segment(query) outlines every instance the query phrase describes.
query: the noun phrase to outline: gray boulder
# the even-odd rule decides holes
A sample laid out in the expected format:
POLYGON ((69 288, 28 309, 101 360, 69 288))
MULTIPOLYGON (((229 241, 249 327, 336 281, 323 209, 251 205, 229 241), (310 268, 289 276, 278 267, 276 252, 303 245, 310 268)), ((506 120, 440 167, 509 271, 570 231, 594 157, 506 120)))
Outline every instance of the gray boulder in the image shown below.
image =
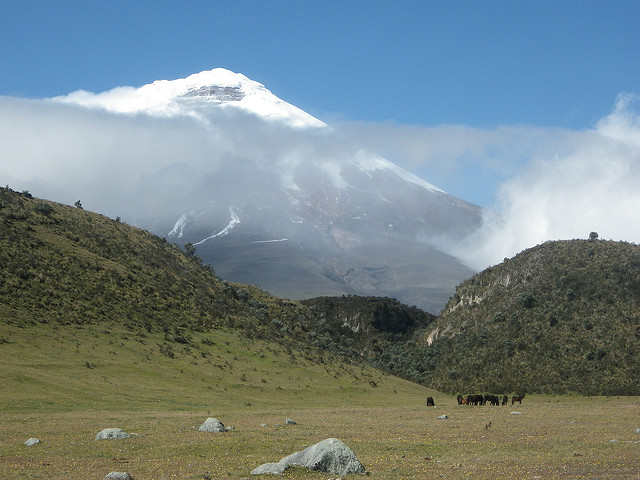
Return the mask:
POLYGON ((30 438, 24 442, 24 445, 28 446, 32 446, 41 443, 41 442, 39 439, 35 438, 31 437, 33 438, 30 438))
POLYGON ((639 428, 635 430, 634 433, 639 434, 640 434, 640 428, 639 428))
POLYGON ((449 418, 448 415, 445 414, 445 415, 438 416, 437 419, 447 419, 449 418))
POLYGON ((309 447, 302 451, 294 453, 282 459, 279 463, 286 465, 308 467, 310 470, 323 472, 336 475, 344 475, 365 472, 365 468, 359 461, 352 450, 346 446, 343 442, 335 438, 329 438, 309 447))
POLYGON ((289 418, 288 417, 285 421, 286 424, 289 425, 298 425, 296 424, 298 423, 293 420, 289 418))
POLYGON ((132 480, 132 478, 129 473, 125 472, 114 472, 116 471, 108 473, 105 477, 105 480, 132 480))
POLYGON ((223 432, 227 430, 223 424, 219 420, 210 417, 199 427, 199 431, 210 432, 223 432))
POLYGON ((114 439, 123 439, 130 438, 130 435, 124 431, 118 428, 108 428, 104 429, 97 434, 95 440, 114 439))
POLYGON ((283 474, 288 467, 288 465, 283 464, 279 462, 277 463, 267 463, 260 466, 254 469, 251 473, 252 475, 269 474, 283 474))

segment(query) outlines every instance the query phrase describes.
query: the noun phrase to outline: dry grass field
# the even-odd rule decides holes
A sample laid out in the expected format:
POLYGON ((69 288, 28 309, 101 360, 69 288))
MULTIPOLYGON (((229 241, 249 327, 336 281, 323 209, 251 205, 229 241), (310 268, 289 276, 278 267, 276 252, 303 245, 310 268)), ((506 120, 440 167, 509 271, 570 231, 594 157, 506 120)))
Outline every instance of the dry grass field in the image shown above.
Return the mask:
MULTIPOLYGON (((128 471, 136 480, 193 479, 246 479, 255 467, 281 458, 331 436, 340 439, 354 451, 372 479, 583 479, 640 480, 640 433, 640 397, 589 397, 527 395, 522 405, 490 407, 457 406, 455 398, 372 370, 327 360, 322 363, 298 353, 222 331, 195 337, 191 345, 172 344, 172 356, 168 356, 166 342, 160 334, 138 335, 113 326, 75 328, 37 325, 26 328, 4 324, 0 329, 0 479, 102 479, 111 471, 128 471), (198 428, 210 415, 236 429, 223 433, 199 433, 198 428), (113 426, 138 435, 122 440, 95 440, 96 433, 113 426), (27 448, 24 443, 31 436, 43 442, 27 448), (426 407, 426 396, 434 396, 437 407, 426 407), (295 420, 298 425, 285 425, 286 417, 295 420)), ((294 468, 284 473, 286 478, 327 479, 333 476, 294 468)))
MULTIPOLYGON (((0 479, 102 479, 109 471, 127 471, 136 479, 237 479, 249 477, 252 469, 263 463, 274 461, 328 437, 337 437, 351 447, 374 479, 464 479, 640 479, 640 434, 633 433, 640 425, 640 398, 613 398, 527 397, 522 405, 499 407, 477 407, 457 406, 453 398, 436 396, 437 408, 427 408, 419 398, 399 398, 396 405, 370 406, 353 404, 298 407, 291 410, 284 408, 224 407, 199 411, 87 411, 4 414, 0 426, 0 479), (209 415, 236 429, 225 433, 200 433, 197 428, 209 415), (95 435, 106 427, 117 427, 139 435, 123 440, 95 440, 95 435), (43 443, 29 448, 22 443, 33 435, 43 443), (298 425, 285 425, 285 418, 293 418, 298 425), (445 420, 436 418, 445 414, 450 418, 445 420)), ((329 478, 324 474, 295 469, 284 473, 287 478, 329 478)))

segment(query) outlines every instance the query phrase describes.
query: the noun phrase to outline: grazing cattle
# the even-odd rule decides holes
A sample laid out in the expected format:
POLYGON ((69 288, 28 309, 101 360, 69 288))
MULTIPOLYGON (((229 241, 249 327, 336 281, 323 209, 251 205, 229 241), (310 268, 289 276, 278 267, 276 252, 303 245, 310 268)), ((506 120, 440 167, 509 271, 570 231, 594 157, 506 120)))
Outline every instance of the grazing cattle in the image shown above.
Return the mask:
POLYGON ((484 404, 484 397, 481 395, 469 395, 467 398, 467 404, 475 406, 484 404))
POLYGON ((458 405, 462 405, 463 404, 462 402, 463 398, 462 395, 458 395, 457 398, 457 403, 458 405))
POLYGON ((504 395, 506 396, 503 396, 502 400, 502 404, 503 406, 508 405, 508 396, 504 395))
POLYGON ((521 395, 523 396, 513 396, 512 399, 512 405, 517 401, 520 405, 525 396, 525 394, 521 395))
POLYGON ((486 404, 488 403, 492 406, 498 406, 500 402, 500 400, 498 396, 494 395, 485 395, 484 399, 484 403, 486 404))
POLYGON ((433 397, 427 397, 427 406, 435 406, 434 400, 433 397))

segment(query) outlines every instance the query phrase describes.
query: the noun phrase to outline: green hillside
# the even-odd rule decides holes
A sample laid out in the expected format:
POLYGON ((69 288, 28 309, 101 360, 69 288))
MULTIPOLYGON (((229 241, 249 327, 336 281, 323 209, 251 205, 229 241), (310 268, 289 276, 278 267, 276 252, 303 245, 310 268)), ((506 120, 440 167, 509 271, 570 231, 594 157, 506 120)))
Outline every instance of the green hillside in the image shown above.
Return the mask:
POLYGON ((540 392, 619 395, 640 393, 640 247, 633 244, 593 239, 549 242, 524 251, 496 266, 487 269, 461 284, 436 322, 404 349, 413 349, 413 360, 429 367, 422 380, 435 388, 449 392, 540 392))
POLYGON ((30 323, 90 324, 97 322, 116 322, 126 327, 179 335, 181 328, 200 330, 223 326, 235 326, 237 318, 242 318, 241 326, 256 335, 263 334, 269 325, 256 320, 282 315, 293 316, 303 309, 295 304, 270 297, 254 288, 226 283, 215 277, 211 268, 203 268, 195 255, 182 252, 179 247, 144 231, 94 213, 34 198, 27 194, 17 194, 7 189, 0 189, 0 263, 0 301, 3 317, 30 323))
POLYGON ((0 194, 0 352, 3 367, 0 376, 3 386, 0 409, 106 407, 122 404, 134 409, 156 404, 165 408, 185 408, 215 399, 218 405, 254 403, 277 404, 316 401, 330 394, 339 402, 376 393, 381 400, 403 391, 409 398, 423 388, 341 359, 322 346, 325 336, 309 309, 297 302, 275 298, 254 287, 221 281, 188 247, 184 252, 177 246, 144 231, 88 211, 35 198, 2 187, 0 194))
MULTIPOLYGON (((76 384, 77 402, 89 402, 85 392, 99 390, 100 379, 127 383, 142 398, 164 381, 167 389, 185 390, 196 377, 202 388, 192 401, 207 393, 238 401, 249 392, 254 401, 276 402, 288 385, 301 398, 314 398, 312 385, 323 384, 325 391, 350 392, 351 386, 363 387, 359 395, 390 381, 396 390, 409 384, 364 367, 365 363, 387 373, 446 392, 625 394, 640 394, 640 247, 627 243, 593 240, 549 242, 526 251, 463 282, 439 318, 391 299, 350 296, 317 298, 299 302, 276 298, 254 287, 222 281, 209 266, 202 265, 193 248, 182 248, 147 232, 97 214, 2 188, 0 192, 0 348, 4 363, 2 379, 14 394, 7 402, 19 397, 28 403, 39 402, 47 390, 85 377, 86 385, 76 384), (61 378, 52 375, 59 364, 61 378)), ((162 398, 181 397, 174 391, 162 398)))

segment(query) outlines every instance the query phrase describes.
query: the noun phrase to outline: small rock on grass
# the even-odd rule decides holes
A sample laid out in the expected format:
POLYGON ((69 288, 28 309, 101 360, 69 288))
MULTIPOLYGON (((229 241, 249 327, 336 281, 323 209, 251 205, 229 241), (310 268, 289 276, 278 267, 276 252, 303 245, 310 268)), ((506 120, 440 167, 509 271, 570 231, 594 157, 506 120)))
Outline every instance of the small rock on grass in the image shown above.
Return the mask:
POLYGON ((131 475, 127 472, 114 472, 116 471, 108 473, 105 477, 105 480, 132 480, 132 479, 131 475))
POLYGON ((224 432, 229 431, 234 429, 234 427, 225 427, 219 420, 210 417, 199 427, 199 431, 210 432, 224 432))
POLYGON ((35 438, 31 437, 33 438, 30 438, 24 442, 24 445, 29 446, 34 446, 32 445, 40 444, 41 442, 39 439, 35 438))
POLYGON ((95 440, 114 439, 123 439, 130 438, 130 435, 124 431, 118 428, 108 428, 104 429, 97 434, 95 440))

